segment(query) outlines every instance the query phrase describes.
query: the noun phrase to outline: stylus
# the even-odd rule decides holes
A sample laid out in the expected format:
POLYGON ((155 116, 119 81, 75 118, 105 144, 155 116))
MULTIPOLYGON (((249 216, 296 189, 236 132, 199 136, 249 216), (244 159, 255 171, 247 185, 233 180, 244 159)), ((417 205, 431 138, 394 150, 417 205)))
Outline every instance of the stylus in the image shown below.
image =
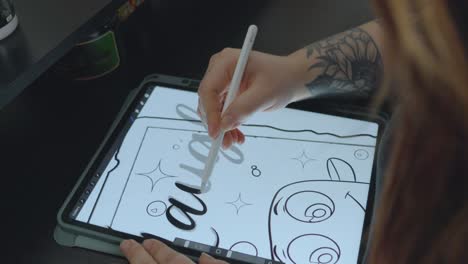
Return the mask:
MULTIPOLYGON (((248 59, 250 52, 252 49, 257 32, 257 27, 254 25, 250 25, 248 29, 236 66, 231 82, 229 86, 227 94, 222 111, 223 114, 230 104, 231 104, 238 92, 239 88, 248 59)), ((223 141, 225 131, 222 131, 216 139, 212 143, 205 165, 202 177, 201 192, 204 193, 207 191, 207 184, 211 175, 213 171, 216 159, 220 148, 223 141)))

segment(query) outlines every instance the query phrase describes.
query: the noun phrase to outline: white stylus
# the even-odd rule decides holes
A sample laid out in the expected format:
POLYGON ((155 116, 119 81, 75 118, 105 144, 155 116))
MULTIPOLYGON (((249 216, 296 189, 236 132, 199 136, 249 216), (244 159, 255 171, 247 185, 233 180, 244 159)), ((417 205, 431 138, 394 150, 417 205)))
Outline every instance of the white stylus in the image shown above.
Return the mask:
MULTIPOLYGON (((250 25, 248 29, 236 66, 231 82, 229 86, 227 95, 224 104, 222 111, 222 115, 234 99, 238 92, 239 88, 248 59, 251 50, 257 33, 257 27, 254 25, 250 25)), ((214 168, 215 162, 220 148, 223 141, 225 131, 221 131, 217 138, 213 141, 207 159, 202 177, 201 191, 202 193, 206 192, 207 184, 210 177, 214 168)))

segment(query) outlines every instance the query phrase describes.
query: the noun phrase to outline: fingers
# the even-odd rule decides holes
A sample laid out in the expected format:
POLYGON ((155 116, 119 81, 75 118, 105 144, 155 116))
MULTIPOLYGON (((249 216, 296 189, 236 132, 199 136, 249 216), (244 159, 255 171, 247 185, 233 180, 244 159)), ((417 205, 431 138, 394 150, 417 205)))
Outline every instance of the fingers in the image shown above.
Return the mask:
MULTIPOLYGON (((149 239, 144 241, 142 245, 138 243, 133 240, 126 240, 122 241, 120 247, 122 251, 130 263, 131 264, 194 264, 189 258, 182 254, 174 250, 163 243, 159 241, 153 239, 149 239)), ((214 258, 204 253, 200 257, 199 263, 202 264, 228 264, 228 263, 214 258)))
POLYGON ((236 129, 236 130, 238 134, 238 142, 239 144, 243 144, 245 141, 245 135, 238 129, 236 129))
POLYGON ((218 260, 205 253, 202 253, 200 257, 199 262, 201 264, 228 264, 228 263, 224 261, 218 260))
POLYGON ((242 144, 245 142, 245 136, 238 128, 234 129, 225 133, 223 141, 223 148, 225 149, 229 148, 233 144, 237 143, 242 144))
POLYGON ((143 242, 143 246, 156 262, 160 264, 194 264, 189 258, 182 254, 174 250, 163 243, 159 241, 152 239, 148 239, 143 242))
POLYGON ((153 258, 140 244, 133 240, 125 240, 120 244, 120 248, 123 253, 130 263, 131 264, 159 264, 153 258))
POLYGON ((215 138, 219 135, 222 106, 223 105, 221 96, 228 85, 232 76, 233 67, 231 66, 235 64, 239 51, 231 49, 226 49, 221 52, 212 56, 207 70, 198 90, 201 106, 199 105, 200 110, 206 112, 206 119, 208 126, 208 130, 210 137, 215 138))
POLYGON ((268 95, 264 95, 258 92, 262 90, 255 87, 251 87, 242 93, 238 95, 228 108, 223 115, 221 120, 220 129, 225 131, 230 130, 236 127, 245 120, 251 115, 255 112, 261 109, 265 108, 265 103, 268 102, 268 95))

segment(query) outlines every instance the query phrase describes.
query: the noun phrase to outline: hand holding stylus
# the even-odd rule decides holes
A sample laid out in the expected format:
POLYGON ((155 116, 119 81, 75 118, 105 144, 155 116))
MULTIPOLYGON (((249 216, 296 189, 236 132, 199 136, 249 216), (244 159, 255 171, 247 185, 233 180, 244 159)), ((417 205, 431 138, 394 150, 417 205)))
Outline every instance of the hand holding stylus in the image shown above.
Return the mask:
MULTIPOLYGON (((143 244, 140 244, 133 240, 126 240, 121 243, 120 248, 123 253, 130 263, 131 264, 194 264, 194 262, 184 255, 172 249, 163 243, 159 241, 152 239, 148 239, 143 242, 143 244)), ((206 254, 202 254, 199 260, 198 264, 228 264, 228 263, 214 258, 206 254)))
MULTIPOLYGON (((240 86, 245 70, 256 36, 258 30, 255 25, 251 25, 248 29, 240 54, 237 60, 236 66, 225 97, 222 108, 221 113, 222 115, 232 102, 238 93, 240 86)), ((208 156, 205 162, 205 166, 203 172, 201 184, 201 193, 208 191, 209 179, 211 177, 214 167, 219 150, 221 148, 226 130, 222 130, 213 140, 210 148, 208 156)))
POLYGON ((207 124, 210 137, 215 138, 219 135, 220 131, 226 131, 223 142, 223 147, 227 148, 234 143, 243 143, 245 139, 244 134, 237 128, 254 113, 258 111, 274 110, 282 108, 291 102, 306 98, 309 94, 305 86, 307 73, 303 58, 305 54, 292 54, 288 56, 279 56, 253 51, 251 53, 237 94, 233 101, 222 115, 221 114, 227 90, 233 74, 240 53, 239 49, 227 48, 212 56, 205 74, 198 91, 199 97, 198 113, 207 124), (203 111, 206 115, 203 119, 203 111))

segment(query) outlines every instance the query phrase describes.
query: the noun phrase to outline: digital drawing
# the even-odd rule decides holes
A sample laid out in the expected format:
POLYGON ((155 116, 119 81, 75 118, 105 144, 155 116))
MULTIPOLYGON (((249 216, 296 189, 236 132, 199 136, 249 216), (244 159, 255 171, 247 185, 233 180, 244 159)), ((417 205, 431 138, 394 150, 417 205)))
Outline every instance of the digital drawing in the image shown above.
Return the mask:
MULTIPOLYGON (((146 224, 151 217, 162 217, 161 227, 172 231, 163 237, 172 242, 171 234, 187 234, 185 238, 224 248, 261 257, 271 258, 287 263, 314 263, 318 264, 345 263, 349 259, 350 241, 360 241, 356 234, 362 231, 351 226, 344 232, 333 231, 333 223, 344 226, 348 223, 356 223, 363 214, 366 203, 364 199, 369 183, 356 181, 356 173, 360 178, 367 179, 366 163, 359 160, 369 160, 376 136, 369 134, 352 134, 344 131, 356 132, 360 129, 327 130, 327 125, 313 125, 318 129, 287 130, 278 125, 274 126, 255 124, 246 124, 246 137, 251 139, 242 147, 220 151, 217 160, 218 176, 213 178, 213 184, 216 188, 207 193, 200 193, 197 183, 202 174, 204 162, 212 142, 199 120, 182 116, 179 110, 187 111, 190 107, 178 104, 175 114, 183 118, 151 116, 152 112, 145 111, 135 122, 134 127, 122 140, 127 142, 119 156, 124 164, 115 156, 108 175, 115 187, 105 190, 115 203, 105 207, 111 199, 104 197, 102 204, 98 209, 109 215, 113 213, 112 222, 102 213, 93 219, 93 224, 99 217, 106 219, 98 223, 120 231, 130 225, 154 228, 146 224), (308 181, 297 182, 284 164, 285 159, 292 170, 314 166, 308 181), (249 219, 254 235, 241 232, 232 232, 233 222, 249 219), (235 208, 236 217, 226 214, 217 216, 216 212, 231 205, 235 208), (230 197, 218 196, 218 192, 223 194, 225 187, 240 186, 230 197), (134 223, 129 223, 127 215, 133 212, 144 214, 134 223), (359 213, 354 220, 354 211, 343 217, 343 203, 359 213), (266 150, 268 155, 262 160, 252 154, 252 148, 261 153, 266 150), (316 147, 323 148, 318 153, 314 160, 306 154, 316 147), (150 184, 141 177, 148 179, 151 185, 151 192, 138 192, 150 184), (275 144, 281 152, 268 152, 270 145, 275 144), (160 200, 154 201, 148 197, 157 193, 160 200), (263 212, 252 217, 251 212, 263 212), (159 145, 165 152, 158 151, 159 145)), ((95 208, 100 199, 99 195, 94 204, 95 208)))
POLYGON ((259 127, 268 128, 283 132, 294 133, 300 133, 309 132, 319 136, 324 135, 326 135, 344 139, 358 137, 365 137, 376 138, 376 136, 368 134, 362 134, 344 135, 340 135, 332 133, 326 132, 318 132, 314 130, 309 129, 295 130, 289 130, 276 127, 268 125, 248 124, 244 124, 241 126, 250 127, 259 127))
POLYGON ((161 165, 162 160, 160 160, 156 168, 150 172, 144 173, 136 173, 136 175, 144 176, 145 177, 150 180, 151 184, 151 191, 153 191, 156 185, 162 180, 169 178, 174 178, 178 176, 169 175, 162 170, 161 165))
POLYGON ((256 177, 260 177, 262 173, 261 172, 256 165, 252 165, 251 167, 252 171, 251 172, 252 176, 256 177))
POLYGON ((196 222, 191 215, 199 216, 204 215, 208 210, 206 205, 204 201, 197 196, 201 193, 200 189, 198 187, 190 186, 184 183, 176 182, 175 184, 176 188, 188 194, 190 194, 201 207, 200 209, 192 204, 187 204, 173 197, 169 197, 169 203, 171 204, 166 211, 166 217, 169 222, 175 227, 182 230, 192 230, 196 228, 196 222), (177 210, 179 214, 173 214, 172 210, 177 210), (184 215, 183 216, 183 220, 179 218, 180 214, 184 215), (187 219, 189 222, 187 225, 187 219))
POLYGON ((369 156, 369 155, 368 151, 367 151, 363 149, 359 149, 354 152, 354 157, 359 160, 366 160, 369 156))
POLYGON ((214 233, 215 237, 215 241, 213 245, 211 246, 218 248, 220 243, 220 238, 218 233, 216 229, 212 227, 211 226, 211 231, 214 233))
POLYGON ((334 264, 338 262, 341 255, 341 251, 339 246, 334 240, 329 237, 319 234, 305 234, 295 238, 291 241, 287 247, 287 254, 292 263, 306 263, 329 264, 334 264))
MULTIPOLYGON (((353 226, 345 227, 347 239, 343 240, 343 232, 335 232, 329 227, 343 228, 349 223, 362 223, 365 213, 362 209, 365 204, 367 196, 353 196, 352 193, 366 193, 369 187, 369 183, 365 182, 338 180, 306 180, 288 184, 279 189, 275 194, 271 203, 268 224, 271 258, 285 263, 314 263, 321 264, 338 263, 342 255, 342 244, 345 243, 345 248, 349 248, 349 241, 360 241, 361 235, 360 226, 353 226), (350 208, 348 200, 355 202, 358 206, 350 208), (282 229, 286 226, 290 227, 287 233, 282 229)), ((338 165, 337 169, 339 174, 342 167, 338 165)))
POLYGON ((342 159, 338 158, 329 158, 326 163, 328 174, 331 180, 340 181, 345 180, 352 181, 356 181, 356 174, 353 167, 346 161, 342 159))
POLYGON ((159 201, 154 201, 148 204, 146 211, 148 215, 154 217, 158 217, 164 215, 166 211, 167 207, 166 203, 162 202, 164 201, 157 200, 159 201))
POLYGON ((306 164, 312 161, 315 161, 315 159, 309 158, 306 154, 304 149, 301 154, 300 155, 300 156, 293 158, 291 159, 296 160, 301 164, 301 165, 304 170, 306 164))
MULTIPOLYGON (((315 191, 301 191, 293 194, 287 198, 285 203, 284 210, 293 218, 299 221, 307 223, 316 223, 321 222, 326 220, 333 215, 335 209, 335 205, 332 199, 328 196, 321 192, 315 191), (308 202, 313 204, 306 207, 304 206, 304 202, 308 202)), ((277 212, 277 205, 279 204, 275 204, 275 209, 277 212)))
POLYGON ((241 193, 239 193, 238 197, 235 201, 231 202, 226 202, 226 204, 230 204, 234 206, 236 210, 236 214, 238 215, 241 208, 252 205, 252 204, 246 202, 242 200, 241 193))
POLYGON ((348 191, 345 196, 345 199, 349 197, 356 202, 361 209, 365 212, 366 210, 364 206, 348 191))
MULTIPOLYGON (((116 162, 116 163, 107 173, 104 180, 103 187, 107 182, 109 177, 112 172, 117 169, 118 165, 119 166, 121 161, 120 160, 118 156, 119 155, 120 147, 119 147, 116 152, 113 158, 116 162)), ((97 204, 103 192, 104 188, 101 188, 99 191, 96 201, 94 204, 90 214, 87 220, 87 223, 90 223, 91 220, 95 211, 97 204)))
POLYGON ((256 246, 252 243, 248 241, 240 241, 235 243, 228 249, 230 250, 240 252, 251 255, 256 256, 258 256, 258 250, 256 246))
MULTIPOLYGON (((376 139, 377 137, 373 135, 367 134, 360 134, 340 135, 332 133, 326 132, 317 132, 313 130, 306 129, 300 130, 288 130, 272 126, 267 125, 251 124, 242 124, 241 127, 248 127, 267 128, 283 132, 292 133, 311 133, 317 135, 325 135, 335 137, 339 139, 365 138, 369 138, 376 139)), ((245 134, 245 138, 259 138, 272 139, 287 140, 305 142, 313 142, 330 144, 337 145, 357 146, 364 147, 370 147, 374 148, 375 145, 364 144, 360 144, 342 143, 334 141, 314 140, 309 140, 299 139, 292 137, 284 137, 264 136, 245 134)), ((141 116, 136 119, 139 120, 145 119, 152 120, 180 121, 196 124, 199 124, 203 127, 202 121, 195 119, 188 119, 172 118, 156 116, 141 116)), ((190 132, 207 134, 207 131, 202 130, 186 129, 170 128, 164 127, 148 126, 148 128, 153 128, 166 129, 174 131, 183 131, 190 132)))

